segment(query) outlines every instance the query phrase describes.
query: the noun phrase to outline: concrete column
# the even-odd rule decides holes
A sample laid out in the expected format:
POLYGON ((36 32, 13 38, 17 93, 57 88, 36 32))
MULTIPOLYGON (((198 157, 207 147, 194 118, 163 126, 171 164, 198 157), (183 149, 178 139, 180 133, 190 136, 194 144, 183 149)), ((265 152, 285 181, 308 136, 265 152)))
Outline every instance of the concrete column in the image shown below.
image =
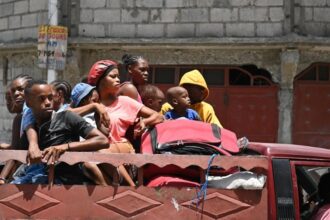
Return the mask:
POLYGON ((300 55, 298 49, 287 49, 281 52, 281 76, 279 96, 279 117, 278 140, 279 143, 292 143, 292 122, 293 92, 293 85, 294 77, 296 74, 299 61, 299 57, 300 55))

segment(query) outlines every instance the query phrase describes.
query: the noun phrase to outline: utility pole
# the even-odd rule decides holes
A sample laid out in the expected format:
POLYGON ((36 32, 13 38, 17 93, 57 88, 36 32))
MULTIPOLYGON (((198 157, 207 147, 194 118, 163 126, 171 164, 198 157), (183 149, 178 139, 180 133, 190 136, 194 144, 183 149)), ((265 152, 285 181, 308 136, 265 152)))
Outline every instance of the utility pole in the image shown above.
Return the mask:
MULTIPOLYGON (((48 17, 49 25, 54 25, 54 26, 58 25, 58 1, 56 0, 48 0, 48 17)), ((47 82, 49 83, 57 79, 57 74, 56 70, 50 69, 47 68, 47 82)))

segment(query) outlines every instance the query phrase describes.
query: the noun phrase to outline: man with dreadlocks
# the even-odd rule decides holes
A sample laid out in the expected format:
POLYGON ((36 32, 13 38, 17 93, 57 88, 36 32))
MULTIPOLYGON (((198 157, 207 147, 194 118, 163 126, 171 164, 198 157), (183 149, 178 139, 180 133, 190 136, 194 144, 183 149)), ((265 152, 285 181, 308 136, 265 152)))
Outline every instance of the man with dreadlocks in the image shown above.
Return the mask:
MULTIPOLYGON (((24 74, 19 74, 21 75, 16 76, 13 80, 9 85, 6 95, 6 104, 9 112, 16 113, 12 125, 12 135, 11 144, 6 144, 4 143, 0 144, 0 149, 22 149, 19 142, 20 138, 20 128, 22 117, 23 106, 25 101, 24 90, 27 84, 33 78, 28 75, 24 74)), ((0 184, 6 183, 7 179, 14 170, 17 165, 18 165, 16 161, 10 160, 5 165, 1 172, 0 177, 0 184)))

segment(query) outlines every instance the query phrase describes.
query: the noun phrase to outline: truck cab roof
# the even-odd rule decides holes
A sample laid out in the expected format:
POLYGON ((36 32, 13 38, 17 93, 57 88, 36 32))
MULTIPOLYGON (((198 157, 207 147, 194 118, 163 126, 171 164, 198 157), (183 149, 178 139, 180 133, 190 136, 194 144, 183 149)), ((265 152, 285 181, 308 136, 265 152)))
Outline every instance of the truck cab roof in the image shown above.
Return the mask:
POLYGON ((295 158, 315 159, 320 160, 325 159, 329 160, 330 158, 330 150, 322 148, 306 146, 302 145, 284 144, 271 143, 267 143, 251 142, 249 145, 249 150, 264 156, 271 157, 295 158))

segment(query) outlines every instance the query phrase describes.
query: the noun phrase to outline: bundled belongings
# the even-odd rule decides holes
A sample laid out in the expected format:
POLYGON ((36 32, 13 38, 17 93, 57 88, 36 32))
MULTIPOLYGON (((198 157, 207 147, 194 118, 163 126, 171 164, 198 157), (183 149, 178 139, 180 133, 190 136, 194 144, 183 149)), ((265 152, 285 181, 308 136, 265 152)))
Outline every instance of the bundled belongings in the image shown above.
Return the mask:
POLYGON ((236 134, 226 129, 220 127, 216 125, 198 121, 186 120, 170 120, 163 123, 158 124, 148 132, 142 136, 141 153, 156 154, 170 153, 177 154, 191 154, 208 155, 217 154, 230 155, 233 153, 238 153, 239 149, 237 145, 237 139, 236 134))
MULTIPOLYGON (((147 132, 142 135, 141 144, 141 153, 146 154, 170 154, 193 155, 210 155, 217 154, 229 156, 240 151, 237 142, 236 134, 226 129, 221 128, 217 125, 198 121, 180 119, 178 120, 169 120, 159 124, 147 132)), ((171 165, 161 168, 150 164, 144 168, 145 185, 152 187, 163 186, 198 186, 200 183, 200 171, 194 167, 190 167, 183 169, 171 165)))

